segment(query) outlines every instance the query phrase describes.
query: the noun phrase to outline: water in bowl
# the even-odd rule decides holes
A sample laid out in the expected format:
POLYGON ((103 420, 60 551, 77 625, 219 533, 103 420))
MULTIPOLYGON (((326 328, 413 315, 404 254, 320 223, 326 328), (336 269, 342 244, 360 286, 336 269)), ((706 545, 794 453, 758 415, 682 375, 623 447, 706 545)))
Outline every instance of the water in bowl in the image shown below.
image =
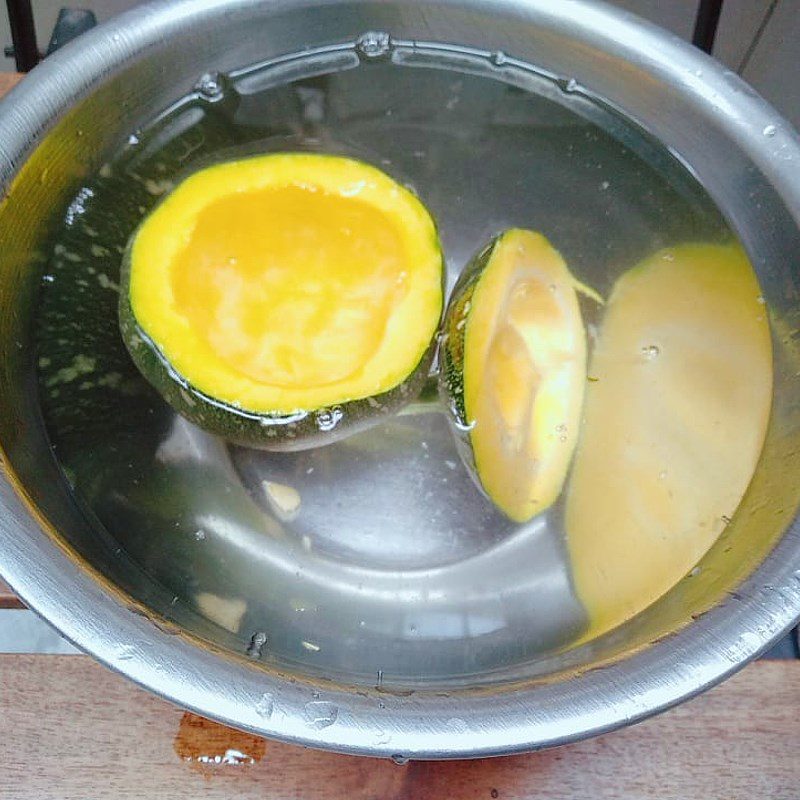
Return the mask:
MULTIPOLYGON (((242 656, 319 675, 348 675, 387 691, 386 686, 460 678, 543 658, 586 637, 592 617, 577 592, 564 529, 563 500, 525 525, 511 523, 480 493, 463 465, 444 415, 430 410, 401 416, 343 442, 302 453, 266 453, 228 446, 177 417, 135 370, 120 339, 117 323, 119 266, 126 243, 141 219, 183 175, 220 159, 270 151, 303 150, 351 155, 379 166, 418 194, 436 219, 447 260, 449 289, 470 257, 505 227, 532 228, 546 234, 578 278, 607 297, 618 277, 646 256, 686 241, 725 242, 732 236, 716 206, 681 163, 643 130, 592 97, 567 76, 545 75, 502 54, 398 42, 374 32, 355 43, 289 57, 232 73, 199 75, 197 89, 131 136, 72 199, 54 240, 43 282, 37 322, 40 396, 52 444, 78 502, 121 550, 174 596, 175 616, 188 628, 194 615, 208 630, 221 629, 242 656)), ((602 311, 590 302, 583 310, 590 335, 596 330, 602 311)))

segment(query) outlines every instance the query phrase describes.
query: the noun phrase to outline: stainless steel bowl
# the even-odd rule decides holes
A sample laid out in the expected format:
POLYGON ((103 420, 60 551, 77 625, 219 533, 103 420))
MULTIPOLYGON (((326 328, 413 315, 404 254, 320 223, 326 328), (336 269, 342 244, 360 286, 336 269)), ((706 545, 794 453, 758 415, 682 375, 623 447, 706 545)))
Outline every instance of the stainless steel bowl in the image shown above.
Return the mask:
MULTIPOLYGON (((92 32, 43 63, 0 105, 0 437, 8 478, 0 487, 0 571, 26 602, 76 644, 139 684, 203 715, 283 740, 348 752, 406 759, 495 755, 558 744, 611 729, 658 712, 715 684, 762 651, 800 617, 800 524, 795 519, 800 483, 800 405, 797 330, 800 319, 800 144, 790 126, 733 73, 663 31, 600 3, 539 0, 272 0, 166 0, 141 7, 92 32), (338 560, 303 560, 303 548, 257 536, 226 518, 215 528, 212 559, 187 561, 154 546, 160 532, 145 508, 117 508, 128 535, 113 535, 72 495, 50 447, 37 397, 32 329, 47 229, 36 221, 50 219, 130 133, 189 90, 206 71, 226 71, 315 47, 352 43, 368 31, 383 31, 400 40, 463 46, 479 56, 525 63, 563 82, 573 81, 643 127, 673 152, 700 181, 745 245, 759 276, 776 335, 774 401, 767 442, 751 486, 728 529, 699 565, 702 569, 630 622, 593 642, 546 648, 552 629, 570 624, 568 609, 552 621, 553 597, 564 590, 556 543, 532 529, 526 544, 537 548, 541 562, 533 583, 514 554, 521 541, 505 538, 490 517, 485 520, 485 538, 457 537, 446 548, 413 530, 394 531, 388 518, 381 542, 347 540, 347 529, 330 534, 338 560), (170 579, 203 586, 198 570, 216 567, 234 597, 207 592, 201 607, 183 602, 170 579), (481 569, 507 569, 508 596, 483 592, 481 569), (455 554, 460 569, 457 596, 444 597, 436 586, 455 554), (271 636, 285 643, 291 635, 302 645, 295 656, 270 657, 271 636), (431 637, 408 636, 409 618, 417 614, 433 625, 431 637), (517 646, 522 629, 542 643, 547 657, 517 646), (275 607, 266 643, 251 610, 262 615, 275 607), (514 605, 515 591, 528 579, 524 605, 514 605), (366 632, 352 627, 351 609, 357 608, 366 632), (292 599, 302 571, 304 596, 292 599)), ((203 473, 194 491, 219 515, 224 502, 208 490, 236 476, 259 481, 258 467, 242 456, 234 466, 222 445, 173 419, 161 453, 170 464, 188 460, 203 473)), ((350 485, 347 497, 369 494, 369 486, 350 485)))

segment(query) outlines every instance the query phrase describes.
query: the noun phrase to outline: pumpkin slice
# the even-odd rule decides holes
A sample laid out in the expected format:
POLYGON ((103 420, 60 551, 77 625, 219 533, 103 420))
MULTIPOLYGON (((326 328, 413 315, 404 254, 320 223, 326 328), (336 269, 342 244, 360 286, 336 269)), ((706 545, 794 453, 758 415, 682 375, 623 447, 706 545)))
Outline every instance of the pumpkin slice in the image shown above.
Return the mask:
POLYGON ((473 260, 455 289, 445 319, 440 390, 463 437, 467 460, 487 496, 511 519, 522 523, 550 506, 561 491, 577 440, 586 377, 586 348, 584 327, 576 294, 576 282, 560 255, 541 234, 514 228, 503 233, 473 260))
POLYGON ((592 619, 591 637, 610 629, 646 608, 688 573, 719 535, 735 511, 751 479, 763 445, 772 397, 772 353, 769 327, 757 280, 743 251, 737 246, 690 244, 657 253, 619 278, 610 297, 590 367, 584 426, 567 493, 565 525, 576 590, 592 619))
POLYGON ((359 430, 412 399, 427 377, 443 301, 443 259, 434 224, 420 200, 378 169, 344 157, 294 153, 263 156, 211 166, 185 179, 145 220, 131 240, 123 272, 121 323, 124 339, 139 369, 178 411, 202 427, 236 442, 278 449, 298 449, 359 430))

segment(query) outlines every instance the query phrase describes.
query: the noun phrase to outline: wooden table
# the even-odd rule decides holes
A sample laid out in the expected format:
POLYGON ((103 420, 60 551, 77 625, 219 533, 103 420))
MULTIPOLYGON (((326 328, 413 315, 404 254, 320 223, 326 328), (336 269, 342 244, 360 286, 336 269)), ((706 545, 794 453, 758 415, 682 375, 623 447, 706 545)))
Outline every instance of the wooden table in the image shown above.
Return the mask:
POLYGON ((24 606, 12 591, 8 585, 0 579, 0 609, 5 609, 24 608, 24 606))
MULTIPOLYGON (((186 714, 82 656, 0 655, 0 800, 126 800, 220 798, 279 800, 574 800, 800 800, 800 661, 757 662, 718 688, 653 720, 585 742, 532 755, 469 762, 415 763, 400 767, 388 762, 316 752, 265 741, 186 714)), ((0 608, 22 607, 9 588, 0 582, 0 608)), ((0 73, 0 95, 18 80, 17 76, 0 73)))
POLYGON ((0 72, 0 97, 8 91, 20 80, 22 76, 16 73, 4 73, 0 72))
POLYGON ((0 797, 4 800, 191 800, 198 798, 281 800, 636 800, 799 800, 800 788, 800 661, 758 661, 718 688, 663 715, 630 728, 578 744, 529 755, 469 762, 413 763, 400 767, 391 762, 322 753, 266 741, 185 714, 82 656, 0 656, 0 797))

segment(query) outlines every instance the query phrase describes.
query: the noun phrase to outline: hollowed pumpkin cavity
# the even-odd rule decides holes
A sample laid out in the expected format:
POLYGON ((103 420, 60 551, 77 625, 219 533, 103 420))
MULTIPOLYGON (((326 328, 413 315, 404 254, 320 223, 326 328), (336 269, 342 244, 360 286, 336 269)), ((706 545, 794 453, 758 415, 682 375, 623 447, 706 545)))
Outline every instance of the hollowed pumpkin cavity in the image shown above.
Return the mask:
MULTIPOLYGON (((226 407, 275 417, 381 396, 402 385, 417 370, 427 371, 429 348, 441 315, 443 267, 441 250, 431 216, 413 194, 376 168, 343 157, 308 154, 276 154, 220 164, 197 172, 179 185, 139 228, 129 250, 122 315, 129 314, 164 368, 184 381, 197 402, 207 398, 226 407)), ((131 352, 145 375, 161 388, 165 379, 152 359, 142 358, 137 342, 129 342, 131 352)))

